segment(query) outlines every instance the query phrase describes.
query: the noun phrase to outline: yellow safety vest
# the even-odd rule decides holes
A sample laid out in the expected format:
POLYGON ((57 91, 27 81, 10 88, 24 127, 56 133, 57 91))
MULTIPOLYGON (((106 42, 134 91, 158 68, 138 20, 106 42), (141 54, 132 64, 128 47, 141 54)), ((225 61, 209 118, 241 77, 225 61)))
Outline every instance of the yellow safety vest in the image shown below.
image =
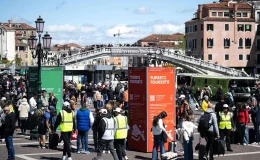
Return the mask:
POLYGON ((65 112, 67 111, 62 110, 60 111, 61 115, 61 119, 60 128, 61 132, 71 132, 73 129, 73 120, 74 116, 73 111, 70 113, 65 112))
POLYGON ((219 114, 220 118, 219 129, 226 129, 224 128, 228 129, 232 129, 231 120, 232 116, 233 116, 231 112, 228 112, 225 116, 225 113, 224 112, 220 112, 219 114))
POLYGON ((116 116, 118 117, 114 117, 114 118, 116 125, 116 130, 115 137, 113 138, 118 139, 125 139, 127 136, 127 117, 125 116, 116 116))

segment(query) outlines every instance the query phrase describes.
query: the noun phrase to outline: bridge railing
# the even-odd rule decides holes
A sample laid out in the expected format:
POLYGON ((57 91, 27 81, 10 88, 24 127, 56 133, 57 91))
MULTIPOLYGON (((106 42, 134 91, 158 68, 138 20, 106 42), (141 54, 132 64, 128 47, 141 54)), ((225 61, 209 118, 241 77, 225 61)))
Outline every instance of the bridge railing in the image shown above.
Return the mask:
MULTIPOLYGON (((154 51, 153 48, 149 47, 130 47, 137 49, 135 48, 145 49, 147 50, 147 54, 144 56, 148 56, 148 53, 156 54, 161 53, 163 53, 158 55, 159 56, 165 56, 170 58, 174 58, 175 60, 179 60, 193 65, 199 67, 208 68, 214 71, 214 70, 217 71, 224 73, 222 72, 229 74, 239 76, 246 75, 246 73, 242 71, 233 69, 233 68, 224 67, 216 64, 192 57, 181 54, 177 52, 175 52, 168 50, 162 50, 154 51)), ((64 57, 63 60, 63 64, 65 64, 73 62, 84 59, 90 57, 97 56, 106 53, 111 53, 112 55, 112 49, 121 49, 125 47, 107 47, 105 48, 99 48, 76 54, 73 55, 69 57, 64 57)), ((125 48, 130 48, 128 47, 127 47, 125 48)))

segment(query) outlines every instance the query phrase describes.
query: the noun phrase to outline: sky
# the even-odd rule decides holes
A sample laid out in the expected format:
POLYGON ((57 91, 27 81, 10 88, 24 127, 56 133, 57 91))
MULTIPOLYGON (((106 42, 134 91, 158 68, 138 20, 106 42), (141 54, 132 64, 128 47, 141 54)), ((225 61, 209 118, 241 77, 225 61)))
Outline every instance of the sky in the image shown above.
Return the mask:
POLYGON ((131 44, 151 34, 173 34, 177 32, 184 33, 184 22, 192 19, 198 7, 198 4, 208 3, 212 3, 214 0, 1 0, 0 11, 0 22, 6 22, 9 20, 19 23, 27 23, 32 26, 35 26, 35 20, 40 16, 44 19, 45 23, 44 30, 48 32, 52 37, 52 44, 76 43, 81 45, 102 44, 106 44, 125 43, 131 44), (121 34, 118 40, 118 36, 114 37, 119 31, 121 34))

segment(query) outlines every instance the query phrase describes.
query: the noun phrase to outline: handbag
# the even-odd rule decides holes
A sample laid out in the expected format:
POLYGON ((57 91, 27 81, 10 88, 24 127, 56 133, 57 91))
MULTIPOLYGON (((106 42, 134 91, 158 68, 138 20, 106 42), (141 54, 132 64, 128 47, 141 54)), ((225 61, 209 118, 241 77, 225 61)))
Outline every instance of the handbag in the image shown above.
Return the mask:
POLYGON ((163 142, 166 143, 167 141, 168 136, 165 131, 162 131, 161 135, 162 137, 163 142))

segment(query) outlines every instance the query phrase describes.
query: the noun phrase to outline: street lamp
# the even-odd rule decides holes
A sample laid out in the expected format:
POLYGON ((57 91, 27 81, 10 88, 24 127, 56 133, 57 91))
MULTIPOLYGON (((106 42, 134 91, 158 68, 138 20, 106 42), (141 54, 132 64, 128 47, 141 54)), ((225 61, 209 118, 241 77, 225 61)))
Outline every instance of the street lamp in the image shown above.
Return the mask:
POLYGON ((38 94, 37 105, 37 109, 41 109, 42 105, 41 96, 41 62, 45 59, 47 59, 47 54, 51 47, 51 41, 52 37, 46 32, 46 34, 42 37, 43 41, 43 45, 42 46, 41 39, 41 35, 43 32, 44 27, 44 23, 45 23, 41 17, 39 15, 39 18, 35 21, 36 25, 36 31, 38 35, 38 39, 37 39, 35 35, 31 35, 29 39, 28 38, 28 42, 30 50, 32 50, 32 56, 35 60, 37 57, 38 61, 38 94), (37 45, 37 41, 39 38, 38 44, 37 45), (45 49, 45 53, 44 51, 45 49))

